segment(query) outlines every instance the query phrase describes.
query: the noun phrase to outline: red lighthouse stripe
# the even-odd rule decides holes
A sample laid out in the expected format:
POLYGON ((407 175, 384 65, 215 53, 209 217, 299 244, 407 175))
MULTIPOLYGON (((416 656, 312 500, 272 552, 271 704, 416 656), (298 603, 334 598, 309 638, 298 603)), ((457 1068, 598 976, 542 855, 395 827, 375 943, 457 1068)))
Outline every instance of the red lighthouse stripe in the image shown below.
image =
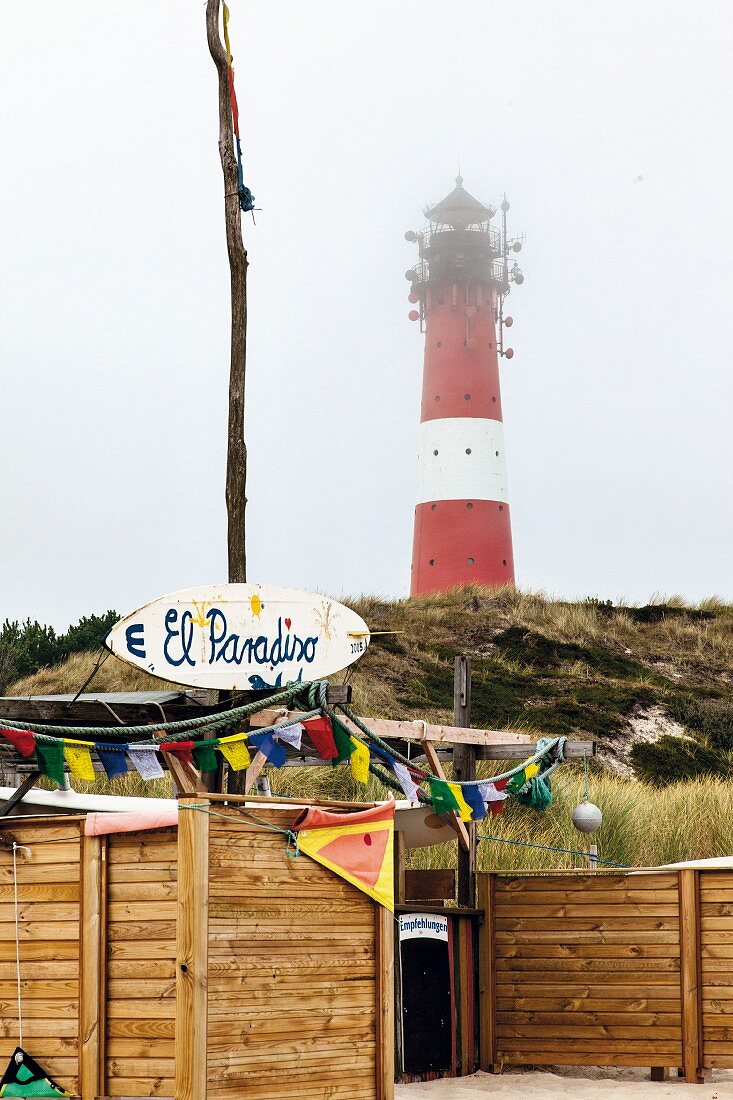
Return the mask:
POLYGON ((501 420, 502 416, 499 376, 493 308, 489 304, 453 307, 450 289, 446 286, 440 303, 428 310, 427 316, 421 421, 451 417, 476 417, 501 420))
POLYGON ((503 502, 480 500, 449 500, 417 504, 415 515, 411 596, 442 591, 461 584, 478 584, 492 587, 515 582, 509 505, 503 502))

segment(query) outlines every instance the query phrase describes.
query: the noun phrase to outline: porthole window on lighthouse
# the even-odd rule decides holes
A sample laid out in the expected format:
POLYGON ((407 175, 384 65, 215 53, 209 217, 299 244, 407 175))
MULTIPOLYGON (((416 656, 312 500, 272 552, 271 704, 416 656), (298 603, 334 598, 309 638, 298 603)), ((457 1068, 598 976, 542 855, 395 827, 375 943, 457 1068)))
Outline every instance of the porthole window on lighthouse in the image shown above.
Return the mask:
POLYGON ((472 449, 467 447, 465 452, 468 456, 469 455, 472 453, 472 449))
POLYGON ((467 510, 469 510, 473 509, 474 506, 473 503, 469 502, 466 505, 467 510))
POLYGON ((436 448, 434 451, 433 449, 433 455, 436 456, 440 453, 439 452, 436 448))
POLYGON ((471 399, 471 395, 467 393, 468 394, 464 394, 464 400, 466 401, 470 401, 471 399))
POLYGON ((474 564, 474 558, 472 557, 468 557, 467 560, 467 564, 472 565, 474 564))

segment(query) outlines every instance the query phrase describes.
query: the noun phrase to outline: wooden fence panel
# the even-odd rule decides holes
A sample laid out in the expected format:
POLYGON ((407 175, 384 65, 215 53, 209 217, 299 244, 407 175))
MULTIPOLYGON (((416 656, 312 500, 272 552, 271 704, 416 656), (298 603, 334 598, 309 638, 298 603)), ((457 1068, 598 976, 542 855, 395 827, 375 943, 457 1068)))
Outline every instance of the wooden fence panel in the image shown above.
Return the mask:
POLYGON ((487 1070, 495 1064, 562 1064, 683 1066, 682 1010, 680 992, 680 905, 677 873, 656 872, 638 876, 619 875, 493 876, 481 876, 480 895, 487 913, 482 939, 482 956, 493 950, 493 958, 482 957, 482 1063, 487 1070))
MULTIPOLYGON (((393 993, 392 950, 392 917, 358 890, 304 854, 290 859, 285 851, 285 836, 223 809, 210 820, 208 930, 208 1098, 270 1100, 276 1087, 278 1099, 388 1100, 392 1093, 393 1067, 391 1030, 393 993), (384 1023, 390 1028, 389 1043, 380 1041, 384 1023)), ((268 821, 287 828, 296 816, 294 811, 268 812, 268 821)))
POLYGON ((106 1096, 174 1097, 176 985, 177 830, 167 829, 141 833, 124 833, 108 837, 106 916, 106 1096))
POLYGON ((700 876, 700 925, 701 1007, 703 1046, 702 1064, 706 1068, 733 1068, 733 873, 728 871, 701 871, 700 876))
MULTIPOLYGON (((51 824, 25 824, 20 818, 7 822, 8 831, 18 844, 27 845, 31 852, 17 855, 23 1045, 63 1087, 75 1095, 79 1090, 78 1059, 79 1055, 80 885, 80 821, 76 818, 51 824)), ((0 854, 0 1027, 0 1073, 18 1042, 18 1014, 12 853, 3 850, 0 854)))

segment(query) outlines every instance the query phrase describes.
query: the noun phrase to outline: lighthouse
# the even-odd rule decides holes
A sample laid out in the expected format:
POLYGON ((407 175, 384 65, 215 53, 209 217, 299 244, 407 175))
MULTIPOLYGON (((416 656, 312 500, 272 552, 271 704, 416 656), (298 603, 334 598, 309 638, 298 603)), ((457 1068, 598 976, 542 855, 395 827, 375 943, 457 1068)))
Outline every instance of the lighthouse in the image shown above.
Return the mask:
POLYGON ((425 212, 429 226, 419 233, 408 231, 404 237, 419 246, 419 262, 405 274, 412 284, 408 300, 419 307, 409 312, 410 319, 419 321, 425 340, 419 455, 420 485, 415 513, 411 585, 412 596, 444 590, 470 582, 494 587, 515 582, 499 373, 499 357, 513 358, 513 349, 504 346, 504 332, 514 322, 503 310, 511 284, 520 285, 525 280, 512 254, 521 251, 522 239, 507 237, 506 215, 510 205, 505 198, 501 205, 501 228, 490 224, 497 210, 480 202, 465 190, 460 175, 452 193, 425 212))

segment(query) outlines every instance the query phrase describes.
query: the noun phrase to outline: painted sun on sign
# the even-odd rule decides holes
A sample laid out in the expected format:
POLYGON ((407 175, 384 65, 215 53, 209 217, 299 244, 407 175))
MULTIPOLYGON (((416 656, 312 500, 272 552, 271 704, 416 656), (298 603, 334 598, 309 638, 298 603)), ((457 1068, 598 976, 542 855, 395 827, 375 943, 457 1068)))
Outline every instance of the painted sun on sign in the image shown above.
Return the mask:
POLYGON ((109 649, 120 658, 152 674, 183 685, 231 690, 264 690, 330 676, 359 659, 369 647, 370 631, 363 619, 351 609, 329 598, 301 590, 250 584, 229 584, 188 589, 152 601, 117 623, 105 640, 109 649))

